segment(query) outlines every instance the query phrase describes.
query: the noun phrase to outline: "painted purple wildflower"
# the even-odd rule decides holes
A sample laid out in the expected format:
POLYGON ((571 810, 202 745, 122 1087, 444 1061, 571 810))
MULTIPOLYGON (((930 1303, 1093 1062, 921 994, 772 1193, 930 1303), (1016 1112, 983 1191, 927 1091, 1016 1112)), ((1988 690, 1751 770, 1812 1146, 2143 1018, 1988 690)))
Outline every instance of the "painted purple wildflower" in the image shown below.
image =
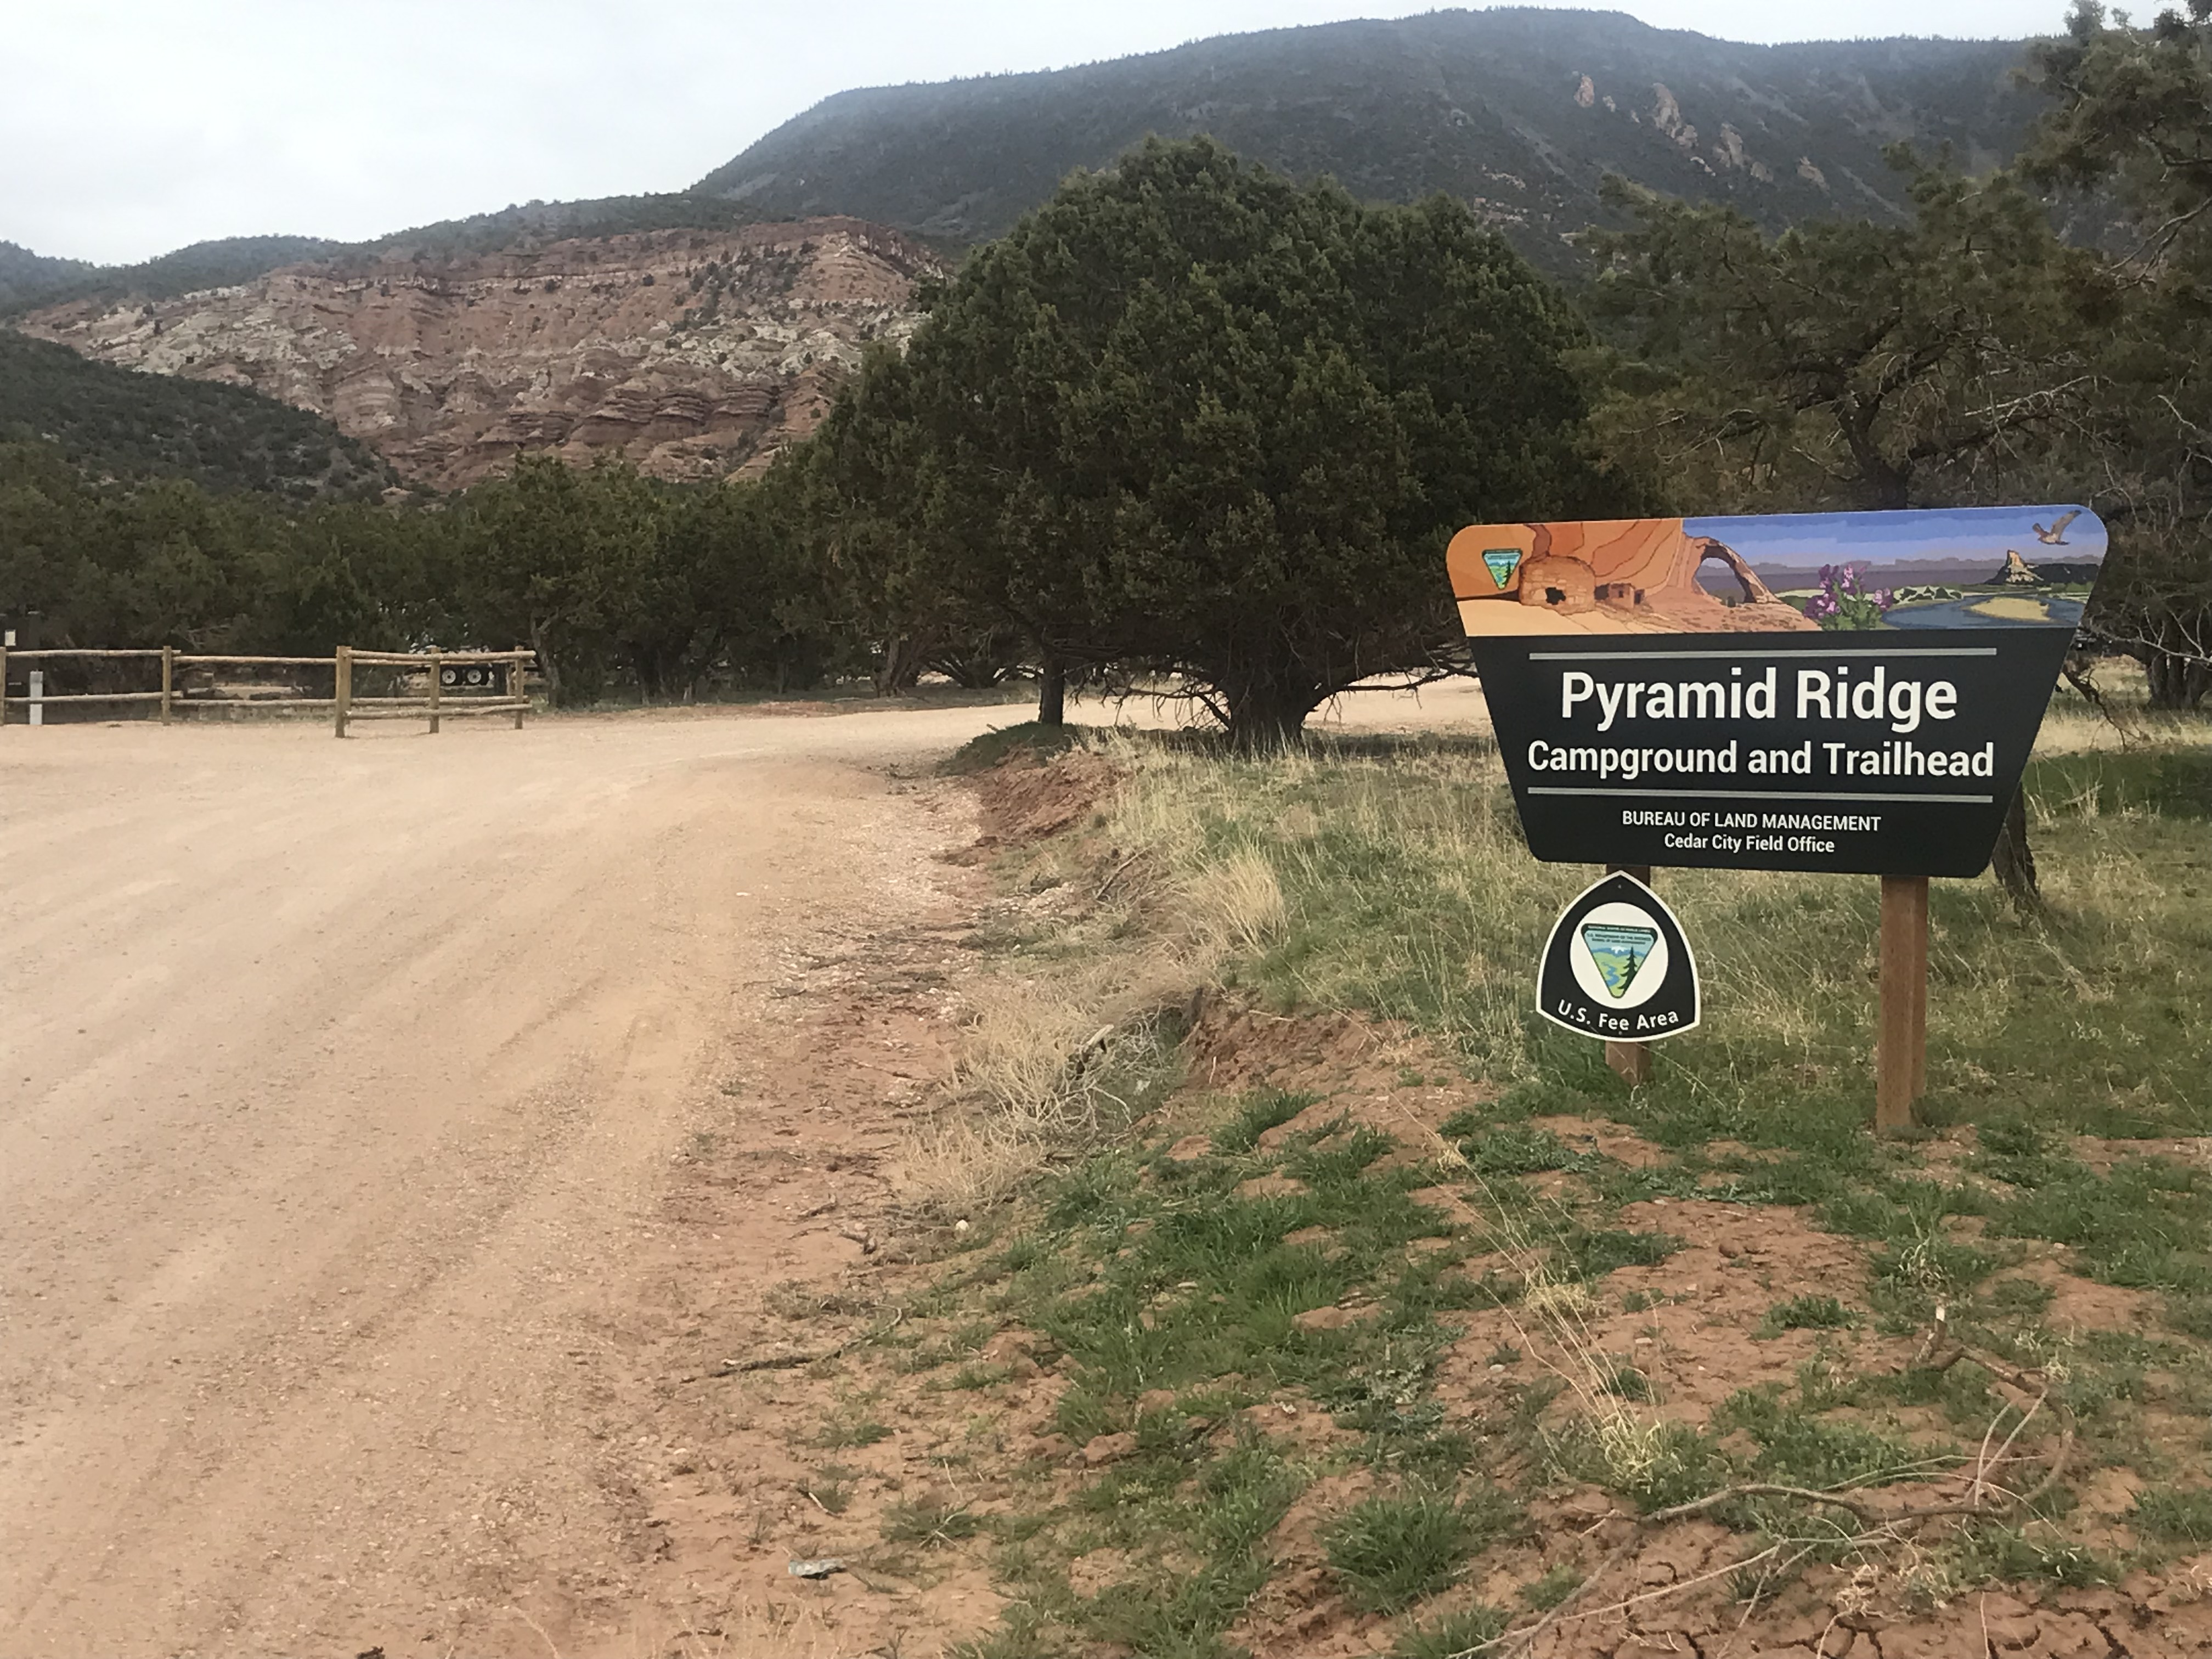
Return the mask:
POLYGON ((1821 566, 1819 588, 1803 605, 1804 614, 1826 629, 1858 630, 1880 627, 1884 614, 1897 603, 1893 591, 1886 588, 1866 588, 1863 579, 1864 566, 1848 564, 1821 566))

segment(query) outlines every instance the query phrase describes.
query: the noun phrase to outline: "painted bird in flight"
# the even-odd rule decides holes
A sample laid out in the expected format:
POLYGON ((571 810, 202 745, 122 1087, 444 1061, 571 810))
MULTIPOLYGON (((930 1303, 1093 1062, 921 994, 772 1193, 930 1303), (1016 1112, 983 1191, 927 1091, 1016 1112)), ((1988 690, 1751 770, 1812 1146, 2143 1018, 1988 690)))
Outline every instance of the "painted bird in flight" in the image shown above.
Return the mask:
POLYGON ((2047 528, 2039 523, 2032 525, 2033 531, 2040 543, 2050 545, 2067 545, 2064 536, 2065 530, 2071 522, 2080 515, 2078 510, 2072 510, 2057 516, 2051 526, 2047 528))

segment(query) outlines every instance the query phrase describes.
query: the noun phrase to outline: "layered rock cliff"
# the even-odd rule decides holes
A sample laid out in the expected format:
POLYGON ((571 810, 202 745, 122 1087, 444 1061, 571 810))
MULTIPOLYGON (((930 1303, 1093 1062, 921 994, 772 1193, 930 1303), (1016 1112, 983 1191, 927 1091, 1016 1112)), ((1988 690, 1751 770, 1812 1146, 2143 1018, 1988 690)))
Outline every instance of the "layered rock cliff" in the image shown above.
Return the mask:
POLYGON ((532 252, 436 258, 402 252, 283 267, 247 283, 153 301, 84 301, 47 307, 20 319, 21 331, 122 367, 240 385, 319 414, 379 451, 405 478, 444 489, 461 486, 506 465, 520 451, 547 449, 574 460, 617 453, 659 477, 696 477, 762 465, 776 447, 810 430, 826 408, 831 384, 872 339, 902 340, 919 319, 909 302, 915 279, 939 268, 929 252, 896 233, 852 219, 827 218, 713 231, 670 230, 558 242, 532 252))

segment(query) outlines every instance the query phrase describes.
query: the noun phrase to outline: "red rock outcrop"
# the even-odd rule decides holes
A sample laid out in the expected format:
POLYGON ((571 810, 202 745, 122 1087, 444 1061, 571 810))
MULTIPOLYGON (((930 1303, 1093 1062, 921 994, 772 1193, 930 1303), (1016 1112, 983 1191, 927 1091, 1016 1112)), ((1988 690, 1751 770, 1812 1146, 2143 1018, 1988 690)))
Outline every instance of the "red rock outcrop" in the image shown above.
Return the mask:
POLYGON ((831 385, 873 339, 902 340, 919 319, 909 301, 916 278, 941 269, 929 252, 895 231, 836 217, 712 231, 672 230, 562 241, 532 252, 453 257, 391 255, 282 268, 250 283, 148 303, 79 302, 47 308, 22 319, 22 331, 126 368, 236 383, 319 413, 381 452, 406 478, 453 489, 501 468, 523 450, 549 450, 573 460, 618 453, 659 477, 699 477, 760 466, 780 444, 809 432, 827 407, 831 385))

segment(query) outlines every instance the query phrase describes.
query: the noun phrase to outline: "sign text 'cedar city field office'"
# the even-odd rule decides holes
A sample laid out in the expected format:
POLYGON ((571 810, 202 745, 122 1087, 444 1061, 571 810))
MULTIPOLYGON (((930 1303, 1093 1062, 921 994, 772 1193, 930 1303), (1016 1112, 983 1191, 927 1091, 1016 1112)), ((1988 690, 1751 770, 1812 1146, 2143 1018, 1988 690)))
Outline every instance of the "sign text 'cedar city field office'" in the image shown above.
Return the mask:
POLYGON ((1448 556, 1451 578, 1531 848, 1545 860, 1921 875, 1972 876, 1985 866, 2106 550, 2104 526, 2079 507, 2045 507, 1470 526, 1453 538, 1448 556))
POLYGON ((1871 873, 1885 877, 1882 1121, 1897 1121, 1920 1085, 1927 877, 1976 875, 1987 865, 2106 552, 2106 527, 2085 508, 2055 506, 1471 526, 1448 549, 1449 574, 1530 849, 1544 861, 1871 873))

